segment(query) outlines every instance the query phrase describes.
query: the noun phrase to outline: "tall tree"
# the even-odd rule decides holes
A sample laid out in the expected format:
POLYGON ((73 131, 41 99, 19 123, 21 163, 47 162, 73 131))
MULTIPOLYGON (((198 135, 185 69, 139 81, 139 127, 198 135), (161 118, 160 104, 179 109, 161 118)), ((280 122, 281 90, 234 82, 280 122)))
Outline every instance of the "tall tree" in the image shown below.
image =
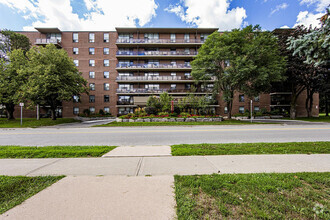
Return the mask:
POLYGON ((14 50, 20 49, 26 52, 30 49, 31 45, 29 39, 29 38, 24 35, 17 33, 13 31, 7 30, 3 30, 1 31, 0 32, 1 37, 0 35, 1 40, 0 47, 0 57, 2 53, 3 58, 4 56, 4 55, 9 53, 14 50))
POLYGON ((28 51, 27 56, 29 60, 28 64, 21 72, 21 73, 25 72, 28 76, 28 82, 20 88, 20 98, 24 100, 29 100, 30 105, 40 104, 49 106, 52 114, 52 119, 56 120, 56 108, 61 105, 63 101, 67 101, 72 100, 73 96, 88 92, 87 86, 87 81, 82 76, 65 50, 56 48, 53 44, 51 44, 44 47, 34 47, 28 51))
POLYGON ((280 55, 277 43, 277 38, 273 36, 270 32, 262 32, 259 26, 248 26, 243 29, 235 29, 230 32, 226 32, 222 34, 215 32, 208 37, 206 41, 199 50, 199 52, 192 64, 192 74, 195 79, 199 80, 208 80, 214 77, 216 79, 213 93, 217 93, 222 90, 222 97, 227 104, 228 112, 228 117, 231 118, 232 105, 235 91, 240 91, 251 97, 256 96, 260 93, 269 91, 271 87, 272 82, 281 80, 285 67, 285 58, 280 55))
POLYGON ((325 97, 325 107, 327 115, 329 114, 328 105, 328 100, 330 89, 329 64, 330 50, 330 20, 329 16, 330 12, 329 7, 326 14, 321 18, 321 28, 310 29, 308 30, 304 27, 298 27, 305 32, 297 36, 291 36, 288 40, 288 50, 295 56, 299 56, 306 64, 310 65, 313 70, 311 74, 306 76, 307 75, 302 76, 305 78, 304 82, 306 87, 307 95, 305 106, 309 118, 311 114, 313 103, 313 97, 314 93, 318 92, 325 97))
POLYGON ((8 30, 2 30, 0 33, 0 104, 4 105, 7 112, 7 116, 9 120, 14 119, 14 115, 15 105, 18 103, 17 94, 18 87, 24 83, 24 78, 18 72, 19 69, 26 64, 26 57, 23 55, 30 49, 30 43, 29 39, 25 36, 8 30))

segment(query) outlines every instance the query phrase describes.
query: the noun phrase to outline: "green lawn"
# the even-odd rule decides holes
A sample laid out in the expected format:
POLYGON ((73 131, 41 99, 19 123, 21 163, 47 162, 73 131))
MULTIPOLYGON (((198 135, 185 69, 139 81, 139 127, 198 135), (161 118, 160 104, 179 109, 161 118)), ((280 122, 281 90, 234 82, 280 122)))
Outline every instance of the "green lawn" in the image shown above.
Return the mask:
POLYGON ((112 150, 116 147, 114 146, 56 146, 34 147, 12 146, 0 146, 0 158, 57 158, 90 157, 99 157, 112 150))
POLYGON ((55 120, 51 120, 51 118, 42 118, 39 120, 34 119, 36 118, 23 118, 23 123, 22 127, 20 124, 20 120, 21 119, 17 118, 14 120, 8 120, 5 118, 0 118, 0 128, 11 128, 30 127, 49 126, 61 124, 65 123, 80 122, 72 118, 58 118, 55 120))
POLYGON ((290 142, 288 143, 241 143, 219 144, 190 144, 172 145, 171 148, 173 156, 178 156, 201 155, 231 155, 254 154, 317 154, 330 154, 330 142, 290 142))
POLYGON ((230 125, 249 124, 265 124, 267 123, 262 123, 254 122, 252 123, 247 121, 233 120, 223 120, 225 121, 217 122, 114 122, 116 121, 103 125, 96 125, 93 127, 112 127, 131 126, 178 126, 185 125, 189 126, 194 125, 230 125))
POLYGON ((50 176, 36 177, 14 176, 0 176, 0 214, 1 214, 12 208, 17 205, 21 204, 25 200, 51 185, 64 177, 65 176, 50 176))
POLYGON ((305 118, 297 118, 297 120, 309 121, 312 122, 326 122, 330 123, 330 117, 328 116, 324 116, 326 115, 322 116, 320 115, 319 117, 305 118))
POLYGON ((194 219, 330 219, 330 172, 326 173, 301 173, 279 174, 274 173, 268 174, 237 174, 182 176, 175 176, 175 194, 177 205, 177 215, 179 220, 194 219))

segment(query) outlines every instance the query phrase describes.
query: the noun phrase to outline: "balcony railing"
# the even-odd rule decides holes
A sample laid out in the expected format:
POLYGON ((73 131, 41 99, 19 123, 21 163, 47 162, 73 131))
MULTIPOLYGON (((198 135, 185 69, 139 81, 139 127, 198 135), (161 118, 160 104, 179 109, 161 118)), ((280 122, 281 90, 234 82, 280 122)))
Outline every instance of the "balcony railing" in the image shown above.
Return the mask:
POLYGON ((147 69, 152 68, 160 69, 161 68, 176 69, 180 68, 179 69, 183 68, 184 69, 191 69, 191 66, 186 64, 178 64, 174 65, 168 64, 117 64, 117 68, 133 69, 137 69, 143 68, 147 69))
POLYGON ((132 101, 126 101, 120 100, 122 101, 117 101, 117 105, 134 105, 134 102, 132 101))
POLYGON ((163 81, 161 80, 165 81, 180 80, 183 78, 180 76, 119 76, 115 79, 119 80, 132 81, 146 81, 150 80, 163 81))
POLYGON ((196 51, 185 52, 185 51, 148 51, 143 51, 139 52, 135 51, 118 51, 117 50, 116 55, 135 56, 193 56, 198 54, 198 52, 196 51))
POLYGON ((37 38, 35 44, 37 45, 52 44, 57 45, 55 46, 60 46, 61 48, 61 41, 57 39, 51 39, 37 38))
POLYGON ((139 44, 176 44, 174 43, 183 44, 200 43, 204 43, 204 40, 196 39, 134 39, 130 38, 132 39, 117 39, 116 43, 120 43, 139 44))
POLYGON ((205 93, 212 92, 212 90, 210 89, 200 89, 196 91, 192 91, 191 89, 146 89, 140 88, 138 89, 117 89, 117 93, 136 93, 157 94, 166 92, 171 93, 187 93, 191 92, 198 93, 205 93))

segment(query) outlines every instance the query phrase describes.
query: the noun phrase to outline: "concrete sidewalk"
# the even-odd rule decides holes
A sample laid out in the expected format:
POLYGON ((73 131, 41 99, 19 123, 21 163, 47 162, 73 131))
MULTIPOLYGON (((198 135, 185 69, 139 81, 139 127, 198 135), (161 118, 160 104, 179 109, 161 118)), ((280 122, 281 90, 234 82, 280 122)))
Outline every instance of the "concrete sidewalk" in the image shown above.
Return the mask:
POLYGON ((0 216, 0 219, 27 220, 53 220, 110 219, 132 219, 151 220, 158 219, 162 220, 175 219, 175 204, 173 184, 174 180, 173 176, 143 177, 134 177, 114 176, 98 177, 84 176, 74 177, 70 176, 63 179, 37 194, 0 216))
POLYGON ((72 175, 76 176, 85 175, 106 175, 144 176, 149 175, 155 176, 162 175, 173 175, 177 174, 182 175, 207 174, 218 173, 251 173, 274 172, 282 173, 293 172, 326 172, 330 171, 330 154, 292 154, 288 155, 233 155, 211 156, 178 156, 148 157, 122 157, 100 158, 82 158, 50 159, 0 159, 0 175, 25 175, 29 176, 50 175, 72 175))

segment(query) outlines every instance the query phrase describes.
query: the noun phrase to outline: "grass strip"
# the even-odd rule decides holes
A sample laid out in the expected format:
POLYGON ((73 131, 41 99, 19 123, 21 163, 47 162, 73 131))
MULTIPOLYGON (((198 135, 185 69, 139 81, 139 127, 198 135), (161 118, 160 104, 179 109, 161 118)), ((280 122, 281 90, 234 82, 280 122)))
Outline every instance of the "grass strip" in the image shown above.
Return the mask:
POLYGON ((14 176, 0 176, 0 214, 1 214, 14 207, 20 204, 27 199, 32 196, 51 185, 64 177, 65 176, 44 176, 36 177, 14 176))
POLYGON ((276 173, 264 174, 237 174, 182 176, 175 176, 175 194, 177 205, 177 213, 178 219, 273 219, 330 219, 330 172, 325 173, 296 173, 282 174, 276 173))
POLYGON ((268 123, 256 122, 252 122, 236 120, 223 120, 225 121, 217 122, 114 122, 116 121, 107 124, 101 125, 96 125, 93 127, 116 127, 135 126, 179 126, 184 125, 188 126, 195 125, 231 125, 250 124, 270 124, 268 123))
POLYGON ((34 119, 36 118, 23 118, 23 122, 21 127, 20 123, 20 119, 8 120, 4 118, 0 118, 0 128, 16 128, 31 127, 50 126, 66 123, 80 122, 72 118, 58 118, 55 120, 51 120, 51 118, 42 118, 39 120, 34 119))
POLYGON ((0 158, 59 158, 90 157, 99 157, 108 152, 114 149, 117 146, 51 146, 39 147, 33 146, 29 147, 21 146, 0 146, 0 158))
POLYGON ((241 143, 219 144, 191 144, 171 145, 172 156, 180 156, 203 155, 232 155, 255 154, 330 154, 330 142, 289 142, 287 143, 241 143))

